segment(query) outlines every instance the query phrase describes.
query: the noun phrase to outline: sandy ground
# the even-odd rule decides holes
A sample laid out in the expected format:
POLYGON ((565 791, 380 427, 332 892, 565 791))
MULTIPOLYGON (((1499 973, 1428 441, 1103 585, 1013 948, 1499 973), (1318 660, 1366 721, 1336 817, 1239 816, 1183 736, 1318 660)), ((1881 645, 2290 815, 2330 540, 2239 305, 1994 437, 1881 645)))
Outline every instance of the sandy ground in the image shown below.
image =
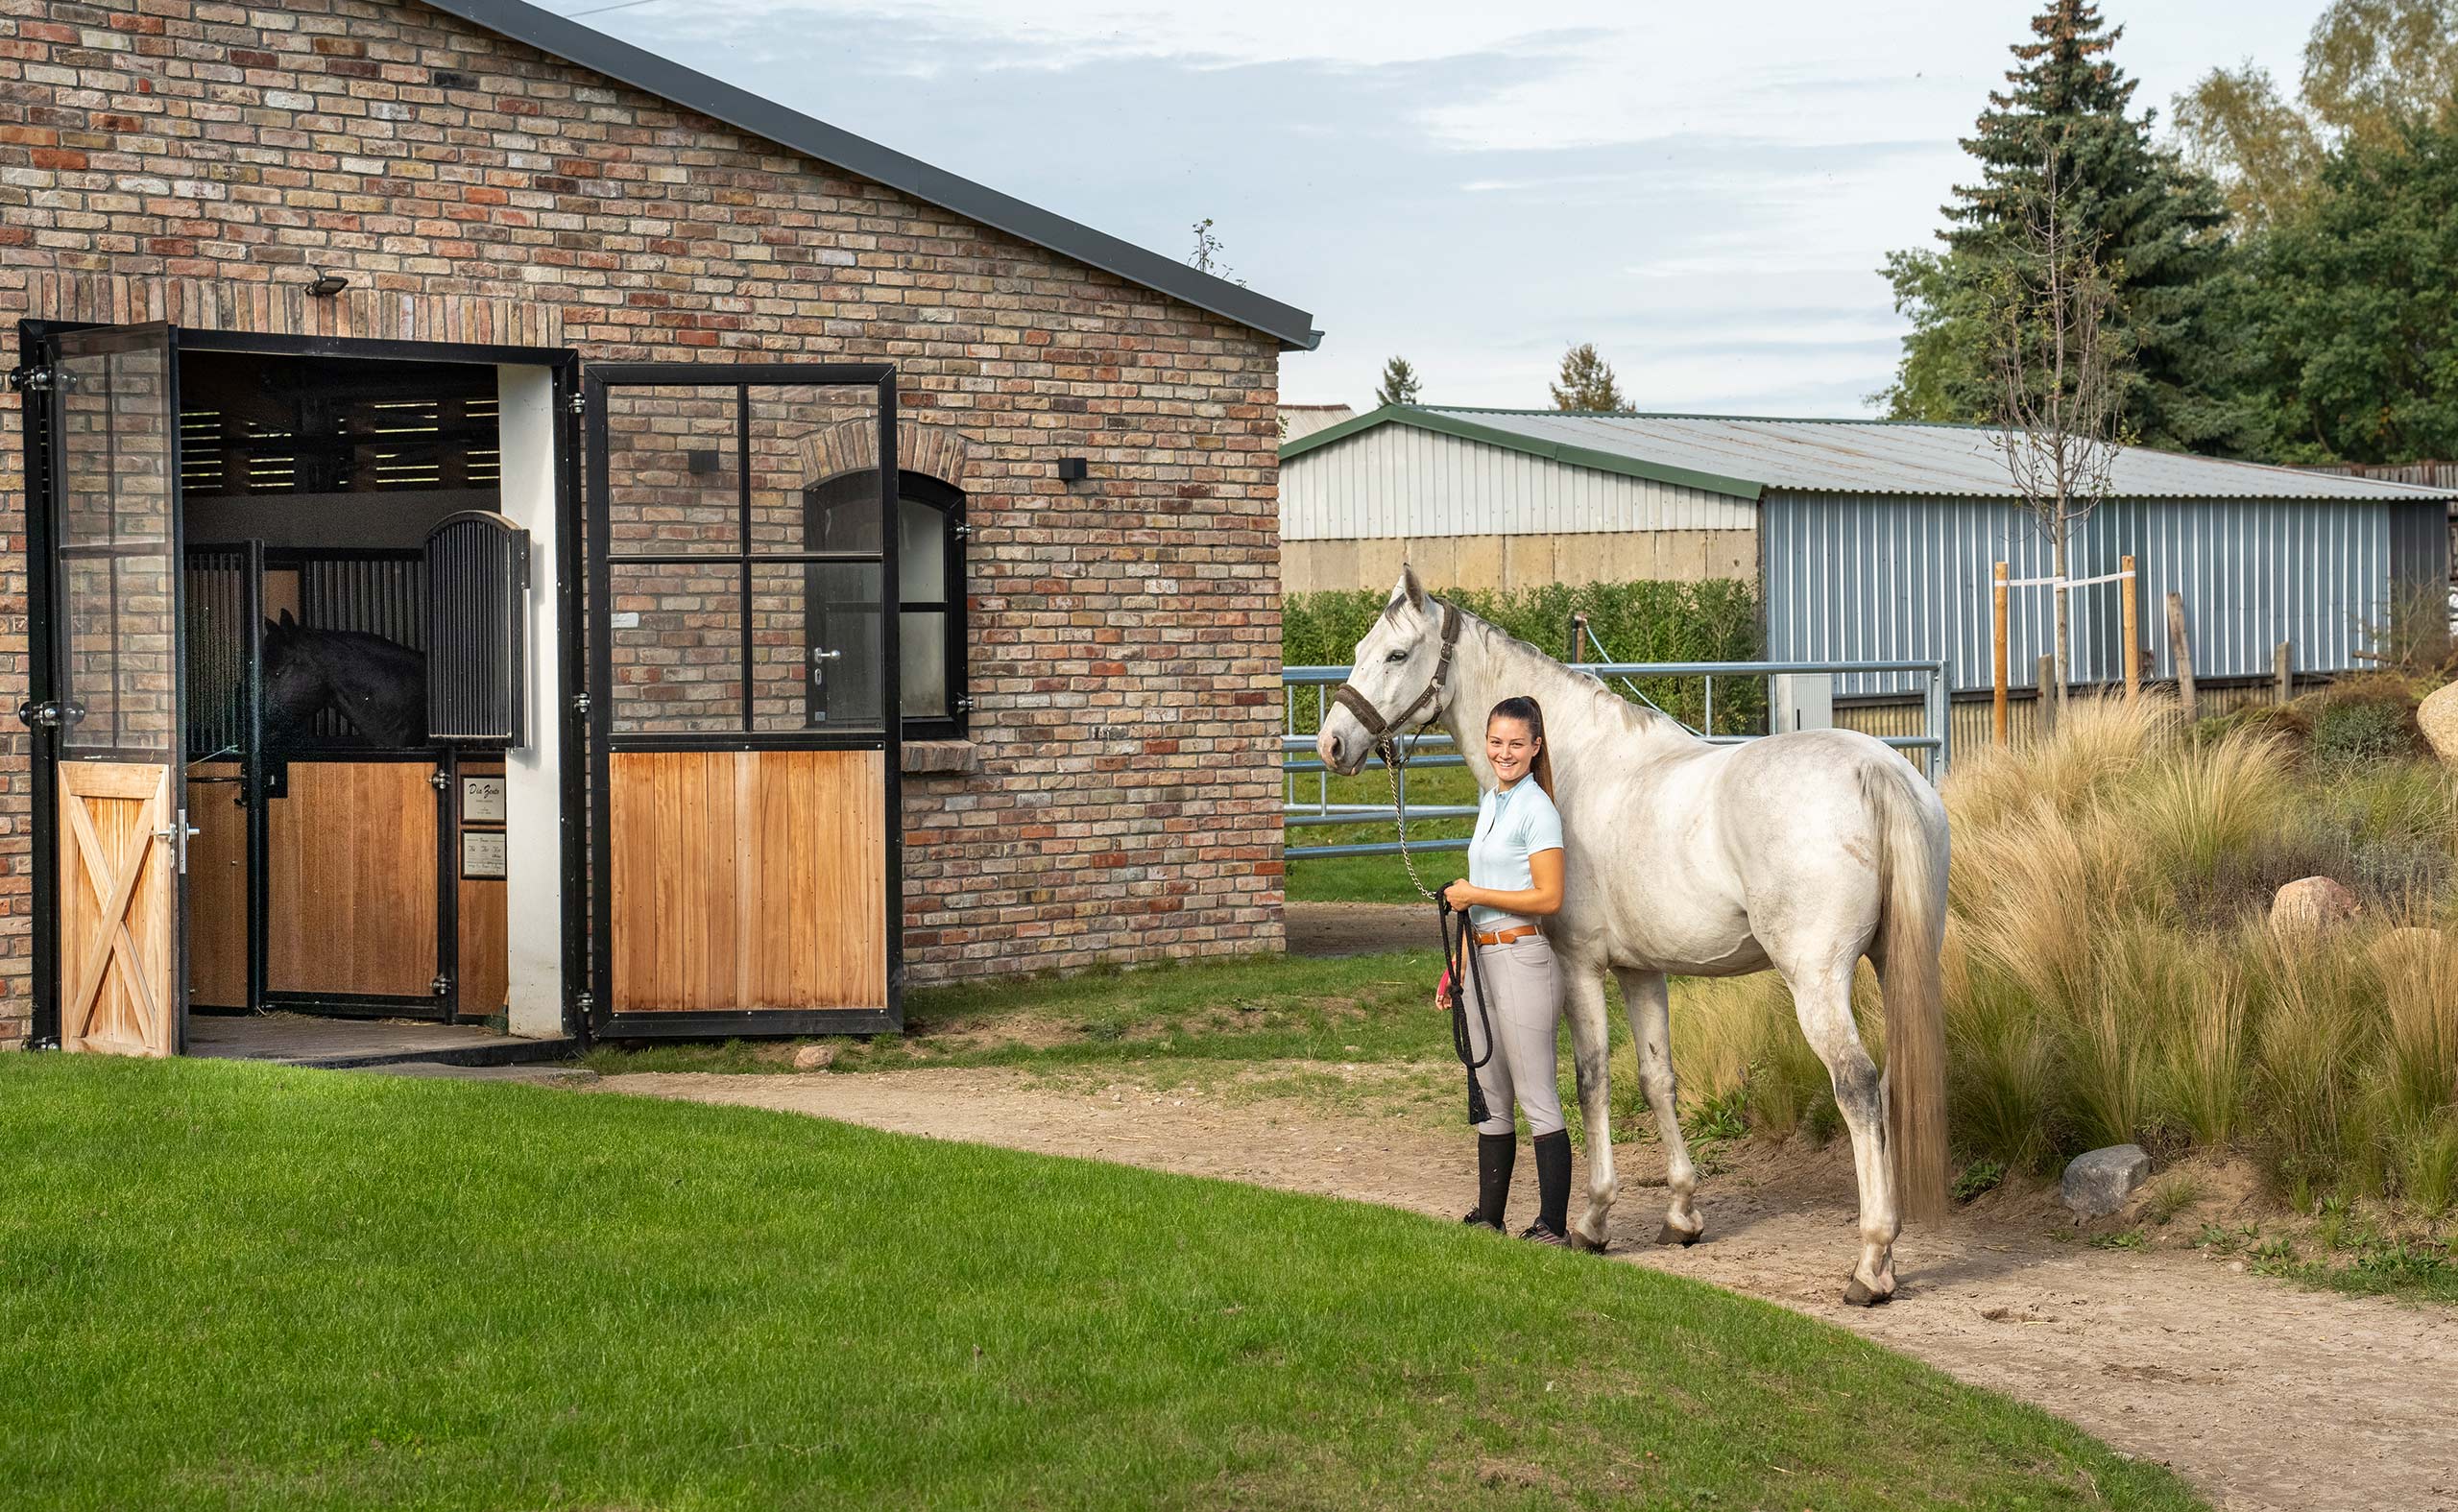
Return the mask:
MULTIPOLYGON (((1291 902, 1285 905, 1285 926, 1289 955, 1340 956, 1412 949, 1436 950, 1435 913, 1430 903, 1291 902)), ((1428 885, 1437 885, 1429 875, 1428 885)))
MULTIPOLYGON (((1965 1215, 1907 1234, 1896 1254, 1902 1291, 1894 1305, 1867 1312, 1839 1304, 1855 1240, 1849 1161, 1834 1156, 1749 1157, 1701 1188, 1708 1241, 1684 1252, 1651 1245, 1662 1214, 1661 1162, 1652 1144, 1626 1146, 1610 1258, 1699 1278, 1837 1323, 1972 1383, 2004 1391, 2073 1421, 2126 1453, 2170 1464, 2222 1508, 2458 1508, 2458 1315, 2297 1288, 2195 1254, 2100 1250, 2049 1238, 2041 1207, 1965 1215)), ((608 1091, 787 1110, 928 1137, 981 1142, 1382 1203, 1449 1219, 1464 1209, 1474 1150, 1468 1135, 1433 1133, 1409 1120, 1339 1116, 1285 1100, 1040 1083, 1017 1071, 951 1069, 807 1076, 636 1074, 595 1083, 608 1091)), ((1514 1222, 1533 1210, 1532 1188, 1514 1200, 1514 1222)))

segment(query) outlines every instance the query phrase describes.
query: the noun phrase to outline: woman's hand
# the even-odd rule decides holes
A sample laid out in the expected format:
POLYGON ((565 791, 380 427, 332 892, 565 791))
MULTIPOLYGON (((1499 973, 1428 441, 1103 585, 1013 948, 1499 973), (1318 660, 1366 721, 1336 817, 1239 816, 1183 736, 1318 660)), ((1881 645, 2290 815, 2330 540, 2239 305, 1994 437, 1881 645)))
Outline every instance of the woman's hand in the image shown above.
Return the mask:
POLYGON ((1482 891, 1464 879, 1455 880, 1444 889, 1442 896, 1455 910, 1464 910, 1481 900, 1482 891))

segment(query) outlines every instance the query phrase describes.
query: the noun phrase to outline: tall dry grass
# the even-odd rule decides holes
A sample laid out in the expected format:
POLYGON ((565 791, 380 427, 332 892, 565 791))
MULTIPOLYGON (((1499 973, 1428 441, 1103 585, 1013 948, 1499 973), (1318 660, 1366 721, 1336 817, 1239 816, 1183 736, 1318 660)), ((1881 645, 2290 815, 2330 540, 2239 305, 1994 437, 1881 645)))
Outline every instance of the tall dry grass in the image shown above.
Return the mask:
MULTIPOLYGON (((2134 1140, 2160 1152, 2223 1148, 2254 1157, 2284 1192, 2386 1195, 2433 1219, 2458 1207, 2458 920, 2450 916, 2458 790, 2440 767, 2419 761, 2318 764, 2254 725, 2194 737, 2166 700, 2076 700, 2053 740, 1966 762, 1946 787, 1955 849, 1945 968, 1952 1131, 1962 1155, 2041 1171, 2090 1146, 2134 1140), (2266 923, 2277 885, 2318 872, 2352 886, 2364 905, 2353 922, 2283 940, 2266 923)), ((1777 976, 1677 986, 1674 1028, 1687 1092, 1701 1096, 1744 1090, 1754 1127, 1772 1136, 1835 1128, 1832 1089, 1797 1031, 1777 976)))

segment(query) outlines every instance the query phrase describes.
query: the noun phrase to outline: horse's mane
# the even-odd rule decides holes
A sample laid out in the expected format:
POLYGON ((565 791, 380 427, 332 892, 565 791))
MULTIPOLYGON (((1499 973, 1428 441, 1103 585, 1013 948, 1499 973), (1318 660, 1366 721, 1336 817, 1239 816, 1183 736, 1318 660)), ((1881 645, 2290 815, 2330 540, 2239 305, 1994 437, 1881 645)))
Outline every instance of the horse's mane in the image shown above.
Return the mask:
POLYGON ((1540 648, 1448 600, 1434 599, 1459 613, 1468 624, 1480 628, 1510 650, 1530 656, 1558 672, 1581 692, 1592 696, 1600 709, 1614 712, 1633 732, 1690 732, 1675 720, 1651 708, 1634 703, 1615 692, 1593 673, 1575 670, 1540 648))
POLYGON ((345 644, 399 658, 413 658, 424 662, 425 652, 378 634, 363 631, 303 626, 291 633, 294 644, 313 638, 328 644, 345 644))

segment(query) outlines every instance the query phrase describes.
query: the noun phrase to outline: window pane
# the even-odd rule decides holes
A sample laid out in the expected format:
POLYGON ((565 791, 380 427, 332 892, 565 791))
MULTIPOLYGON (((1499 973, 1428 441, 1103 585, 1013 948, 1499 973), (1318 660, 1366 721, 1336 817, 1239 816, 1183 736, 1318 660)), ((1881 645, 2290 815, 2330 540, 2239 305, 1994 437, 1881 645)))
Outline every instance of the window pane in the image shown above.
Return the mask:
POLYGON ((946 596, 946 563, 948 516, 938 509, 914 499, 900 500, 899 563, 900 598, 904 602, 940 603, 946 596))
POLYGON ((879 730, 884 721, 880 688, 880 567, 876 564, 758 564, 754 565, 755 721, 758 730, 879 730))
POLYGON ((946 664, 947 615, 941 611, 905 612, 901 614, 900 675, 902 685, 901 711, 905 718, 946 718, 949 713, 946 664))
POLYGON ((878 549, 876 522, 879 513, 876 492, 869 500, 870 540, 866 548, 852 548, 810 540, 816 522, 809 520, 808 491, 815 483, 843 469, 845 447, 877 434, 878 421, 877 393, 870 386, 795 386, 755 387, 749 391, 749 439, 752 458, 750 550, 755 555, 825 549, 878 549))
POLYGON ((611 566, 609 650, 612 663, 611 727, 615 733, 739 731, 743 728, 740 604, 741 567, 728 561, 704 564, 611 566))
POLYGON ((739 550, 741 500, 736 391, 733 387, 673 386, 616 386, 606 389, 609 549, 614 554, 725 554, 739 550))

